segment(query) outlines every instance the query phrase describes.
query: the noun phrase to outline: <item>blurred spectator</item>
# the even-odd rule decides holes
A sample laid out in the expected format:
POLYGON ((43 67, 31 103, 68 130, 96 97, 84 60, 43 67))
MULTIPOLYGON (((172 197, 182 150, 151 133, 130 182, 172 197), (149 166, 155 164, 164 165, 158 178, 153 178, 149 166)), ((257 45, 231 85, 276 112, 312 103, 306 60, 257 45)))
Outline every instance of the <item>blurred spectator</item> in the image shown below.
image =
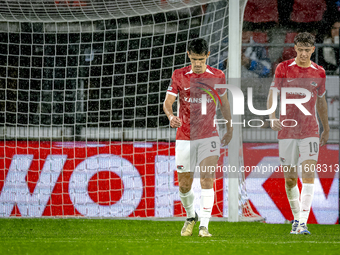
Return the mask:
POLYGON ((337 47, 323 47, 321 56, 319 58, 319 65, 324 66, 322 67, 326 70, 327 74, 339 74, 339 37, 340 21, 336 21, 332 26, 329 34, 325 36, 324 40, 323 41, 324 44, 335 44, 333 45, 337 47))
MULTIPOLYGON (((242 77, 246 78, 251 77, 258 78, 256 77, 261 77, 261 78, 269 76, 271 71, 271 65, 266 48, 262 46, 250 46, 246 47, 242 47, 242 51, 241 60, 242 68, 241 66, 242 77)), ((263 39, 263 35, 267 35, 264 33, 258 33, 251 31, 242 31, 242 43, 257 43, 254 40, 254 35, 259 39, 258 43, 265 43, 267 39, 263 39)))

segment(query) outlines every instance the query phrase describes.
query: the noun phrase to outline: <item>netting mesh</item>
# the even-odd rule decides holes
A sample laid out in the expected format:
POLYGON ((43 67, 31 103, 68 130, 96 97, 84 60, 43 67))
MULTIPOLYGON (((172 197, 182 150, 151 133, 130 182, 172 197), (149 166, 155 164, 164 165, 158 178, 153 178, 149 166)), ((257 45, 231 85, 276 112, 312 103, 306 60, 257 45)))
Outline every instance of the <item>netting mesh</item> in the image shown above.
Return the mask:
POLYGON ((173 71, 188 64, 186 49, 189 40, 204 34, 211 44, 211 52, 210 65, 217 67, 224 61, 220 55, 226 49, 227 33, 227 8, 219 8, 218 4, 210 4, 208 8, 200 6, 150 15, 119 19, 64 23, 21 23, 1 22, 0 43, 1 65, 0 69, 2 94, 1 105, 1 122, 7 126, 63 127, 64 139, 75 139, 73 135, 85 135, 85 127, 132 128, 154 128, 168 125, 168 121, 161 109, 162 102, 173 71))
POLYGON ((122 18, 134 16, 151 14, 174 10, 180 10, 186 7, 198 6, 213 1, 201 0, 189 0, 184 1, 172 0, 136 0, 116 1, 94 0, 69 1, 41 0, 23 1, 25 0, 11 0, 13 1, 4 0, 0 2, 0 20, 7 21, 25 21, 32 22, 40 21, 44 22, 53 21, 57 22, 66 21, 83 21, 103 19, 122 18))

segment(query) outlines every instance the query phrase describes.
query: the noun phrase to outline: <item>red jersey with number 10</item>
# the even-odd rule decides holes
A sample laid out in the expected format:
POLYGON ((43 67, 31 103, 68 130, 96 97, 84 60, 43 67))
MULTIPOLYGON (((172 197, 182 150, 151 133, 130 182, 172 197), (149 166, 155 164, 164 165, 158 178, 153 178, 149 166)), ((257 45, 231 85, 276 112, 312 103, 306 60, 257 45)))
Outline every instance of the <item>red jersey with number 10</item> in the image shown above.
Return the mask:
MULTIPOLYGON (((309 67, 301 67, 296 64, 295 59, 291 59, 280 63, 276 68, 274 80, 272 84, 272 88, 276 88, 281 92, 282 87, 293 88, 301 88, 306 89, 311 93, 311 97, 309 101, 302 104, 311 115, 306 115, 294 104, 286 104, 286 115, 282 115, 282 110, 281 108, 280 121, 284 126, 281 131, 278 132, 278 139, 303 139, 309 137, 319 137, 319 127, 316 112, 316 103, 317 97, 323 97, 325 94, 325 82, 326 78, 325 71, 322 67, 312 62, 309 67)), ((300 91, 286 93, 286 99, 301 99, 306 97, 306 94, 301 90, 300 91)))
POLYGON ((175 70, 172 76, 172 81, 166 93, 176 96, 179 94, 179 102, 180 106, 179 111, 179 117, 183 125, 177 129, 176 140, 194 140, 218 136, 217 128, 214 124, 214 120, 216 112, 216 107, 220 100, 219 99, 227 90, 223 88, 215 89, 215 84, 225 84, 226 82, 224 73, 220 70, 207 66, 206 71, 201 74, 197 74, 192 71, 191 66, 189 66, 175 70), (202 114, 202 95, 205 94, 206 100, 206 114, 202 114))

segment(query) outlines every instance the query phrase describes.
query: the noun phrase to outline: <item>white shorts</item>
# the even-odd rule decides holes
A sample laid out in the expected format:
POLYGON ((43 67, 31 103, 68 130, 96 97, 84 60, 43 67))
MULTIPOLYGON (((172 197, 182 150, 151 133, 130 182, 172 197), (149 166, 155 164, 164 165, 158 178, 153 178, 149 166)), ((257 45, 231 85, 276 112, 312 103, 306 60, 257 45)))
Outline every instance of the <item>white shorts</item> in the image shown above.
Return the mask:
POLYGON ((315 137, 311 137, 303 139, 279 139, 279 153, 280 161, 281 165, 285 165, 296 166, 298 165, 299 156, 300 154, 300 162, 307 160, 313 160, 317 161, 319 152, 319 138, 315 137))
POLYGON ((213 137, 196 140, 191 141, 187 140, 176 140, 175 154, 176 166, 177 172, 182 173, 186 172, 190 172, 190 170, 195 171, 195 167, 199 165, 202 160, 208 157, 213 156, 220 156, 220 141, 219 137, 215 136, 213 137))

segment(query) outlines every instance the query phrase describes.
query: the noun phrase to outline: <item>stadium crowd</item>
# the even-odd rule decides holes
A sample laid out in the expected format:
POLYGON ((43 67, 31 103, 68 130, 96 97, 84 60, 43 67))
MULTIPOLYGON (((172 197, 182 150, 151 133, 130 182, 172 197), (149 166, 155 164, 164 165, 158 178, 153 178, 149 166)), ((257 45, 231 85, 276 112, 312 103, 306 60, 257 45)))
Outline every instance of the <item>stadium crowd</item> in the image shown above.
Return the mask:
MULTIPOLYGON (((296 56, 293 47, 281 47, 285 44, 292 44, 295 36, 300 32, 305 31, 309 32, 316 36, 316 44, 326 44, 335 46, 321 47, 317 47, 317 52, 312 56, 312 60, 325 68, 327 74, 339 74, 339 50, 337 46, 339 42, 340 14, 340 1, 333 0, 316 0, 312 1, 306 0, 270 0, 266 1, 256 0, 248 0, 244 13, 243 34, 243 43, 268 43, 274 45, 260 49, 254 46, 250 51, 249 47, 243 47, 243 52, 242 59, 243 69, 255 73, 255 77, 267 77, 272 75, 278 63, 296 56), (267 67, 269 63, 270 71, 267 67), (260 64, 257 67, 256 63, 260 64)), ((247 72, 243 72, 243 76, 247 77, 247 72)))

